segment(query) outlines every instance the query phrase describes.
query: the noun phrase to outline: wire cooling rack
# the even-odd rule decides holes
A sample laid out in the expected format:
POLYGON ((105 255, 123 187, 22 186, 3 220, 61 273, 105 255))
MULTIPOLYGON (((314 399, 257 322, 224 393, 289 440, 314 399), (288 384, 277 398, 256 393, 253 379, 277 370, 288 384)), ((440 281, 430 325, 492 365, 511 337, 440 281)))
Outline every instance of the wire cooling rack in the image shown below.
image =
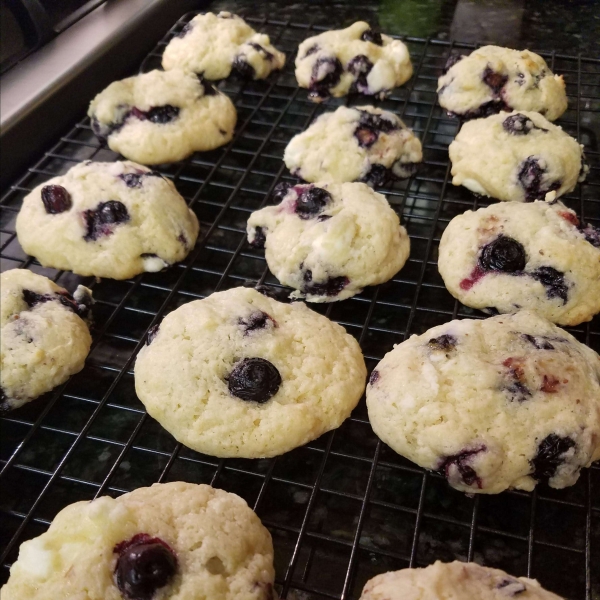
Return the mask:
MULTIPOLYGON (((158 481, 180 480, 211 484, 243 496, 273 534, 278 587, 283 597, 307 600, 358 598, 366 579, 385 571, 430 564, 435 560, 469 560, 539 579, 548 588, 570 599, 600 600, 600 464, 584 471, 577 485, 559 492, 542 485, 533 493, 507 492, 500 495, 469 497, 451 489, 440 475, 423 471, 379 442, 369 426, 364 399, 341 428, 278 458, 266 460, 220 460, 183 448, 148 415, 134 393, 132 366, 149 327, 178 306, 211 293, 252 282, 278 283, 269 273, 262 253, 247 246, 244 227, 250 212, 266 204, 275 185, 282 180, 292 180, 281 159, 286 143, 319 114, 348 100, 330 101, 324 107, 312 104, 294 82, 293 63, 298 42, 324 28, 298 22, 247 19, 289 54, 286 69, 262 82, 245 82, 233 76, 219 85, 236 103, 239 117, 235 138, 228 146, 159 169, 178 187, 203 224, 199 241, 186 261, 164 272, 139 276, 129 281, 96 281, 41 267, 21 251, 14 233, 15 218, 23 197, 39 183, 85 159, 114 160, 118 157, 97 141, 84 117, 5 193, 0 205, 2 270, 23 266, 48 276, 72 290, 79 281, 93 288, 96 301, 93 346, 84 370, 54 392, 2 418, 0 526, 3 582, 23 540, 42 534, 58 511, 69 503, 106 494, 115 496, 158 481)), ((456 120, 448 118, 436 102, 436 80, 449 53, 474 47, 426 39, 407 38, 416 74, 379 106, 399 114, 424 142, 424 165, 413 178, 382 189, 408 229, 412 243, 410 261, 393 280, 343 302, 310 307, 343 324, 360 342, 370 370, 394 344, 453 318, 483 316, 457 303, 446 291, 436 265, 439 238, 449 219, 482 203, 468 192, 450 185, 447 146, 459 128, 456 120)), ((600 60, 560 55, 545 55, 554 72, 565 74, 570 107, 559 123, 585 146, 591 169, 587 181, 564 201, 592 224, 600 225, 600 60)), ((193 15, 184 16, 141 64, 144 71, 159 67, 163 46, 193 15)), ((570 330, 582 341, 598 350, 600 346, 600 319, 570 330)))

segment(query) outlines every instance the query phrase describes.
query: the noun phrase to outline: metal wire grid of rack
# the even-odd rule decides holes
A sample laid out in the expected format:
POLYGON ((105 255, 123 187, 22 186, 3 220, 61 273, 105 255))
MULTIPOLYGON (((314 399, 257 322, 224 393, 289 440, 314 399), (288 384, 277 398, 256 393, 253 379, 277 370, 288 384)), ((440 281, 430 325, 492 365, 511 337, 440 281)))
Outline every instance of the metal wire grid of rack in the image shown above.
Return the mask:
MULTIPOLYGON (((21 542, 44 532, 55 514, 68 503, 107 494, 115 496, 158 481, 181 480, 208 483, 243 496, 273 534, 278 587, 283 597, 307 600, 357 598, 367 579, 381 572, 443 560, 471 560, 539 579, 546 587, 571 599, 600 599, 600 465, 585 470, 576 486, 557 491, 541 485, 532 495, 514 491, 495 496, 468 497, 451 489, 440 475, 423 471, 379 442, 369 425, 363 400, 343 426, 300 449, 271 460, 219 460, 182 447, 146 414, 133 389, 134 359, 150 326, 181 304, 248 282, 279 285, 269 273, 262 253, 249 248, 245 240, 245 223, 250 212, 268 203, 270 193, 280 180, 292 180, 281 160, 286 143, 318 114, 339 104, 314 105, 296 85, 291 64, 299 41, 324 28, 296 22, 247 19, 289 54, 286 69, 263 82, 244 82, 233 77, 219 85, 236 103, 239 119, 234 141, 225 147, 159 169, 175 183, 203 224, 200 239, 188 259, 164 272, 139 276, 129 281, 94 281, 39 266, 22 252, 15 237, 14 222, 22 199, 34 186, 85 159, 113 160, 118 157, 95 139, 84 117, 8 190, 1 202, 1 268, 28 267, 71 289, 80 281, 92 287, 96 299, 93 347, 84 370, 60 388, 2 419, 0 530, 2 538, 2 582, 21 542)), ((483 316, 457 303, 446 290, 435 266, 440 234, 452 216, 482 205, 480 200, 449 183, 448 145, 458 129, 458 121, 448 118, 436 103, 436 80, 448 54, 474 46, 413 38, 407 39, 416 72, 411 80, 378 105, 398 113, 424 143, 424 164, 415 177, 382 188, 410 233, 411 260, 393 280, 341 303, 310 306, 341 324, 360 341, 369 369, 400 340, 454 318, 483 316)), ((564 201, 588 221, 600 226, 600 60, 555 55, 545 56, 555 72, 564 73, 571 106, 559 123, 584 144, 591 168, 587 181, 564 201)), ((600 346, 600 319, 570 330, 582 341, 598 350, 600 346)), ((141 65, 144 71, 158 67, 163 46, 193 15, 183 16, 141 65)))

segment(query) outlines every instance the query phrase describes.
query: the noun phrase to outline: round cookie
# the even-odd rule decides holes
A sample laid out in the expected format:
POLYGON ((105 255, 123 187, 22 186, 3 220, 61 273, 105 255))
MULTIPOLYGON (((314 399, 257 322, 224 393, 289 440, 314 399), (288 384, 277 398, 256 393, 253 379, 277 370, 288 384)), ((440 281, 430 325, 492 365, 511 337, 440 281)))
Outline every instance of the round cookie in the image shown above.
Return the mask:
POLYGON ((573 211, 558 201, 551 203, 536 201, 532 203, 499 203, 474 211, 468 211, 452 219, 443 233, 439 248, 438 269, 450 293, 465 305, 489 312, 510 313, 523 308, 533 310, 551 321, 563 325, 576 325, 591 318, 600 311, 600 231, 591 225, 582 225, 573 211))
POLYGON ((485 46, 472 52, 469 56, 459 55, 450 55, 442 76, 438 80, 438 93, 440 105, 452 114, 467 118, 477 118, 504 111, 535 111, 545 116, 548 120, 553 121, 560 117, 567 109, 567 100, 563 76, 554 75, 542 57, 528 50, 521 51, 495 46, 485 46))
POLYGON ((229 98, 201 78, 191 72, 175 68, 166 72, 157 70, 113 82, 92 100, 88 112, 94 133, 101 139, 106 139, 110 149, 133 161, 149 165, 179 161, 195 152, 212 150, 225 144, 232 139, 237 117, 235 107, 229 98))
POLYGON ((206 485, 172 482, 139 489, 114 499, 108 496, 69 505, 57 514, 46 533, 21 544, 18 560, 12 565, 8 582, 1 590, 3 600, 20 600, 27 597, 42 600, 185 600, 273 600, 273 548, 270 534, 244 500, 236 495, 206 485))
POLYGON ((0 413, 15 409, 63 383, 72 375, 82 370, 91 345, 91 337, 86 322, 92 302, 91 291, 80 285, 73 296, 47 278, 23 269, 14 269, 4 272, 0 277, 0 324, 1 328, 0 347, 0 413))
POLYGON ((268 35, 258 33, 253 29, 240 17, 228 12, 222 11, 217 14, 209 13, 197 15, 169 42, 164 51, 161 66, 166 70, 181 68, 192 71, 209 80, 225 79, 234 70, 245 76, 255 79, 265 79, 274 70, 281 69, 285 63, 285 55, 272 46, 268 35))
POLYGON ((149 337, 149 344, 140 350, 135 367, 136 392, 150 415, 186 446, 211 456, 255 458, 276 456, 302 445, 339 426, 349 415, 360 399, 365 385, 366 369, 358 343, 338 325, 309 309, 303 303, 283 304, 250 288, 234 288, 184 305, 168 315, 149 337))
POLYGON ((423 160, 421 142, 394 113, 369 106, 351 108, 342 106, 335 111, 322 114, 303 132, 291 139, 284 152, 284 163, 293 174, 309 182, 338 183, 360 181, 379 186, 389 176, 405 178, 414 173, 417 164, 423 160))
POLYGON ((359 21, 344 29, 328 31, 304 40, 300 45, 295 63, 296 68, 295 73, 299 87, 310 89, 309 98, 319 103, 330 96, 341 97, 349 93, 358 93, 384 99, 392 89, 405 83, 411 77, 413 70, 408 50, 404 43, 400 41, 372 30, 367 22, 359 21))
POLYGON ((449 147, 454 185, 463 185, 473 192, 504 201, 524 202, 539 199, 551 200, 572 191, 578 182, 584 180, 588 168, 584 160, 583 147, 559 127, 551 123, 538 113, 521 111, 494 115, 465 123, 449 147))
POLYGON ((503 600, 516 597, 520 600, 561 600, 560 597, 542 588, 537 581, 523 577, 514 577, 501 570, 482 566, 475 563, 465 563, 458 561, 447 563, 436 561, 433 565, 423 568, 409 568, 398 571, 381 574, 368 581, 364 588, 359 600, 439 600, 443 599, 460 600, 503 600))
POLYGON ((457 320, 435 327, 396 346, 376 367, 367 386, 367 403, 370 422, 376 434, 395 451, 423 467, 443 473, 452 487, 468 493, 498 493, 510 488, 531 491, 539 481, 547 481, 552 488, 564 488, 577 482, 581 468, 600 458, 600 356, 565 331, 532 312, 522 311, 483 320, 457 320))
POLYGON ((126 279, 143 272, 155 272, 184 259, 194 246, 199 230, 198 220, 179 194, 171 181, 143 166, 130 162, 101 163, 86 161, 72 168, 64 175, 53 178, 35 188, 24 200, 16 222, 16 229, 19 241, 25 252, 35 257, 42 265, 72 271, 81 275, 126 279))
POLYGON ((410 252, 410 240, 397 215, 384 196, 375 192, 363 183, 299 185, 280 184, 275 192, 275 198, 282 201, 276 206, 269 206, 253 213, 248 220, 248 239, 251 245, 264 249, 269 270, 284 284, 296 289, 292 297, 304 298, 311 302, 328 302, 346 299, 360 292, 365 286, 386 282, 404 266, 410 252))

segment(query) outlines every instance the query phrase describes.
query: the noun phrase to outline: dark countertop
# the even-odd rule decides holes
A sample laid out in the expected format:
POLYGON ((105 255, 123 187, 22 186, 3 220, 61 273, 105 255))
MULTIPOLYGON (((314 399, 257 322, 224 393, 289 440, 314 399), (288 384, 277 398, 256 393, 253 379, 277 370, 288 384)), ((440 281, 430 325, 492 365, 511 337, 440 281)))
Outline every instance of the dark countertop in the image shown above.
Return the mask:
POLYGON ((600 1, 594 0, 374 0, 367 1, 341 0, 332 3, 325 0, 305 0, 301 2, 258 2, 254 0, 219 0, 210 4, 210 11, 229 10, 244 16, 265 17, 305 22, 310 19, 314 25, 330 26, 332 22, 342 22, 347 25, 359 18, 366 20, 388 34, 419 37, 428 37, 465 42, 492 43, 516 48, 575 55, 581 52, 584 57, 600 58, 600 1))

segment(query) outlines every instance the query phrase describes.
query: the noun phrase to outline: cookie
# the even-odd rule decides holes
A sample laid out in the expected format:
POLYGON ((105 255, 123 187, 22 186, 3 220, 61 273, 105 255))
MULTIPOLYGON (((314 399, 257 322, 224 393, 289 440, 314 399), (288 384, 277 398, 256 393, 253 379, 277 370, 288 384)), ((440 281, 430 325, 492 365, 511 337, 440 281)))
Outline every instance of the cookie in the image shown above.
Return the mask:
POLYGON ((523 308, 533 310, 551 321, 563 325, 575 325, 589 320, 600 311, 600 231, 592 226, 581 224, 575 213, 558 201, 551 203, 536 201, 532 203, 500 203, 474 211, 469 211, 452 219, 443 233, 439 248, 438 269, 450 293, 465 305, 492 313, 510 313, 523 308))
POLYGON ((367 386, 367 403, 370 421, 375 433, 394 450, 422 467, 442 472, 452 487, 468 493, 498 493, 510 488, 532 491, 538 482, 546 480, 552 488, 564 488, 577 482, 581 468, 600 458, 600 356, 565 331, 532 312, 522 311, 515 314, 498 316, 483 320, 457 320, 435 327, 396 346, 376 367, 367 386))
POLYGON ((299 46, 295 64, 295 73, 299 87, 309 89, 309 99, 320 102, 331 96, 340 97, 350 93, 357 93, 376 97, 382 99, 391 93, 392 89, 405 83, 412 75, 413 70, 408 50, 404 43, 371 29, 368 23, 360 21, 344 29, 328 31, 304 40, 299 46))
POLYGON ((495 115, 465 123, 449 147, 449 153, 452 164, 453 185, 464 185, 472 192, 504 201, 528 202, 538 199, 552 200, 572 191, 579 180, 584 181, 588 168, 584 161, 583 146, 557 126, 536 112, 514 112, 495 115))
POLYGON ((229 98, 203 79, 190 72, 175 68, 166 72, 157 70, 114 82, 96 96, 91 103, 88 112, 94 133, 101 139, 106 140, 110 149, 133 161, 149 165, 180 161, 194 152, 212 150, 225 144, 232 139, 237 117, 235 107, 229 98))
POLYGON ((234 288, 184 305, 168 315, 149 337, 148 344, 140 350, 135 367, 135 383, 137 394, 149 413, 179 441, 197 451, 213 456, 255 458, 276 456, 302 445, 339 426, 349 415, 360 399, 365 385, 366 369, 358 343, 338 325, 309 309, 303 303, 283 304, 250 288, 234 288))
POLYGON ((64 175, 53 178, 35 188, 24 200, 16 221, 16 229, 19 241, 24 250, 45 266, 72 271, 81 275, 125 279, 144 272, 155 272, 184 259, 194 246, 199 230, 197 218, 179 194, 172 182, 143 166, 130 162, 101 163, 86 161, 72 168, 64 175))
POLYGON ((346 299, 360 292, 365 286, 386 282, 403 267, 409 255, 410 243, 408 236, 398 217, 383 195, 377 193, 363 183, 300 185, 279 184, 273 196, 282 202, 276 206, 269 206, 253 213, 248 220, 247 232, 250 245, 265 249, 265 256, 270 270, 282 283, 296 289, 291 297, 304 298, 311 302, 328 302, 346 299))
POLYGON ((505 600, 509 598, 518 598, 518 600, 561 600, 560 597, 542 588, 537 581, 523 577, 514 577, 501 570, 482 566, 475 563, 465 563, 457 561, 446 563, 436 561, 433 565, 423 568, 409 568, 398 571, 381 574, 368 581, 359 600, 439 600, 447 598, 453 600, 505 600))
POLYGON ((92 340, 86 323, 92 302, 91 291, 80 285, 73 296, 47 278, 23 269, 14 269, 4 272, 0 277, 0 323, 1 329, 0 348, 0 413, 17 408, 62 384, 72 375, 80 371, 89 352, 92 340))
POLYGON ((268 35, 258 33, 253 29, 240 17, 232 13, 221 11, 216 15, 210 12, 196 16, 169 42, 164 51, 161 64, 165 70, 181 68, 195 72, 208 80, 218 80, 228 77, 233 70, 246 77, 254 79, 265 79, 272 71, 281 69, 285 63, 285 54, 277 50, 271 43, 268 35))
POLYGON ((534 111, 543 115, 552 122, 560 117, 567 109, 567 100, 563 76, 554 75, 542 57, 528 50, 521 51, 495 46, 485 46, 474 51, 468 56, 454 54, 449 57, 443 74, 438 81, 438 93, 440 105, 452 114, 467 118, 477 118, 504 111, 534 111))
POLYGON ((322 114, 303 132, 295 136, 285 149, 284 161, 291 173, 309 182, 338 183, 358 181, 380 186, 390 176, 406 178, 415 172, 417 163, 422 161, 422 144, 395 114, 370 106, 355 107, 351 108, 342 106, 335 111, 322 114))
POLYGON ((114 499, 108 496, 69 505, 57 514, 46 533, 21 544, 18 560, 12 565, 8 582, 1 590, 3 600, 21 600, 28 597, 43 600, 204 600, 273 600, 273 548, 270 534, 244 500, 236 495, 206 485, 172 482, 139 489, 114 499))

